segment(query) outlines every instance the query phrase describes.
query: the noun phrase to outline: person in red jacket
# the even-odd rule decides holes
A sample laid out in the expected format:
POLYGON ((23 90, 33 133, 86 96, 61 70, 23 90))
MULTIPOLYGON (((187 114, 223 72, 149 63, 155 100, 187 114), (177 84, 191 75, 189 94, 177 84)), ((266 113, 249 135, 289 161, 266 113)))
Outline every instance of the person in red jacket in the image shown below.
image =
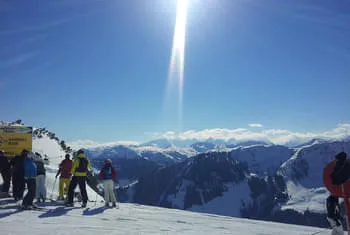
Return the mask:
POLYGON ((111 202, 113 207, 116 207, 116 198, 114 190, 114 182, 116 179, 116 172, 113 166, 112 167, 112 162, 110 159, 106 159, 105 162, 104 166, 101 170, 99 174, 99 180, 103 180, 104 188, 104 193, 105 205, 108 206, 109 206, 109 202, 111 202))
POLYGON ((67 154, 65 155, 65 159, 60 163, 58 173, 57 171, 56 178, 60 175, 59 186, 59 200, 64 200, 64 196, 65 194, 67 200, 68 196, 68 190, 70 182, 71 173, 72 165, 72 160, 70 160, 70 156, 71 155, 67 154))

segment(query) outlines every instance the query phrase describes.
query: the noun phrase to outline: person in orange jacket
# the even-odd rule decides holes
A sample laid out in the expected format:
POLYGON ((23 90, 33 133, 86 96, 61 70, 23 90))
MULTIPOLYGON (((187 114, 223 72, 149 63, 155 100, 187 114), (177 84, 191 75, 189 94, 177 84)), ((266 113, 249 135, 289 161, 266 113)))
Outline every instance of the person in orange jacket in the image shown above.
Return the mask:
POLYGON ((99 174, 99 180, 103 180, 104 188, 104 194, 105 204, 108 208, 109 204, 109 202, 111 202, 113 207, 116 207, 116 197, 114 191, 114 182, 116 179, 116 171, 112 165, 112 161, 110 159, 106 159, 104 165, 99 174))

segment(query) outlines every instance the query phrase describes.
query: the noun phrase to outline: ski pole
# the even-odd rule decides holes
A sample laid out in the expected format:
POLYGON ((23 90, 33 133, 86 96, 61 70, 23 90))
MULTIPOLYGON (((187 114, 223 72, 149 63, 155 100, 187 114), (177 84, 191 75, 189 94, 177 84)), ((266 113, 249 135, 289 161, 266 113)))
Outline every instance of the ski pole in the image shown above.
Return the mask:
POLYGON ((96 192, 95 203, 95 207, 97 203, 98 192, 96 192))

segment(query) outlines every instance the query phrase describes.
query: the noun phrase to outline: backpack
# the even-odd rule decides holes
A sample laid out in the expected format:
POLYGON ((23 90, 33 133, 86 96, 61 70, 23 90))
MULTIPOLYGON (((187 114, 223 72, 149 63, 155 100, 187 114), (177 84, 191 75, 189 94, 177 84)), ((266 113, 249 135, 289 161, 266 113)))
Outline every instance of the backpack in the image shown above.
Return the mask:
POLYGON ((88 160, 85 158, 79 158, 79 165, 76 170, 78 172, 86 172, 88 171, 87 167, 88 169, 88 160))
POLYGON ((112 167, 111 166, 107 166, 107 168, 106 166, 104 170, 104 174, 103 178, 106 179, 112 179, 112 167))

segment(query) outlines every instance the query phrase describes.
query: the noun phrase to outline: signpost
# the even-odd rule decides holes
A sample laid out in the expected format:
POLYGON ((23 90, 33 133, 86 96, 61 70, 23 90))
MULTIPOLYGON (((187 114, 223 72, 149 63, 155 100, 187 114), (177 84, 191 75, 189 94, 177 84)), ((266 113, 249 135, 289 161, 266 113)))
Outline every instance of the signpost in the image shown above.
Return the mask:
POLYGON ((344 203, 347 215, 347 227, 348 235, 350 235, 350 184, 350 180, 347 180, 344 184, 340 185, 336 185, 332 184, 331 174, 332 174, 334 166, 335 166, 335 161, 331 161, 333 162, 328 163, 324 169, 323 176, 323 182, 326 187, 330 192, 332 195, 340 198, 344 198, 344 203))
POLYGON ((18 155, 22 152, 23 149, 27 149, 28 151, 32 151, 32 137, 33 129, 32 127, 24 126, 0 126, 0 149, 5 151, 5 155, 11 157, 18 155))

